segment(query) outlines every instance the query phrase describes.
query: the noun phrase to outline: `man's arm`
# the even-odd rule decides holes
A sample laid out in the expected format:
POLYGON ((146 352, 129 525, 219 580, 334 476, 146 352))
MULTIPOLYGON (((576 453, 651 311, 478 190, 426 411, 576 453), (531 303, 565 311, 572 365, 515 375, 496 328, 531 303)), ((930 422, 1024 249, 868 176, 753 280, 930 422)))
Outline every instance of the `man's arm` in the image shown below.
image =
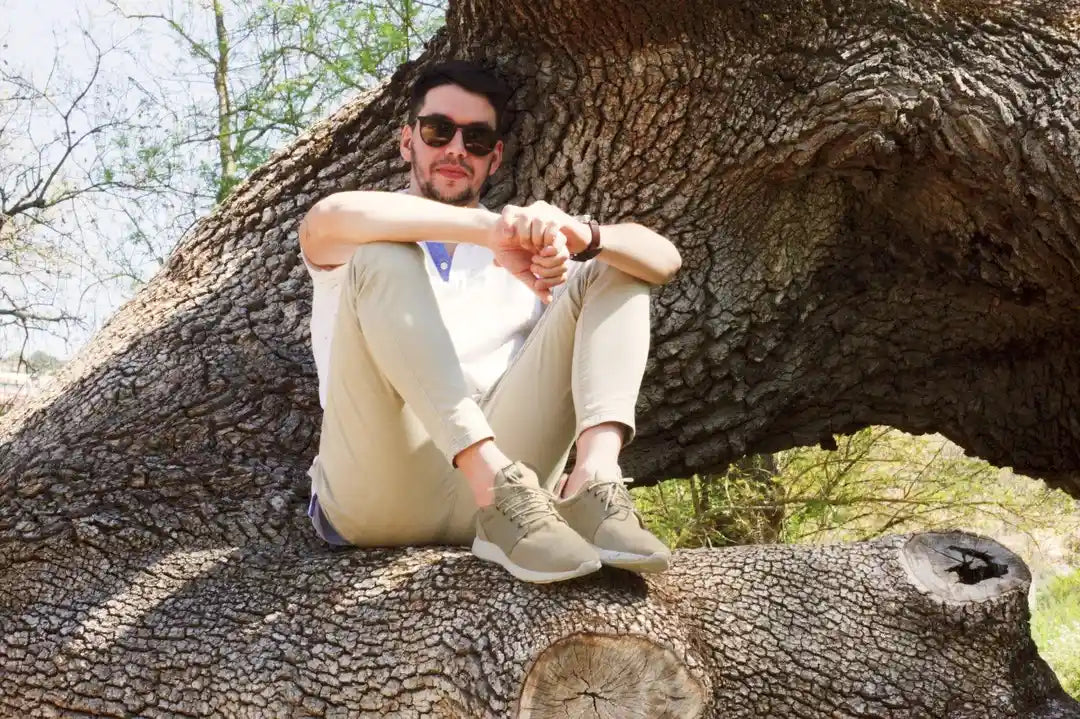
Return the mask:
MULTIPOLYGON (((602 250, 595 260, 612 266, 630 275, 656 286, 663 285, 672 279, 681 267, 681 256, 676 247, 664 237, 644 226, 634 223, 624 223, 601 226, 601 238, 602 250)), ((568 249, 573 253, 584 251, 592 237, 586 224, 583 244, 578 244, 568 236, 568 249)))
MULTIPOLYGON (((596 259, 653 285, 665 285, 681 268, 681 255, 671 242, 654 231, 635 223, 614 224, 600 227, 602 251, 596 259)), ((557 230, 565 237, 567 250, 574 254, 584 251, 591 241, 591 232, 587 224, 544 202, 537 202, 526 207, 506 206, 502 213, 503 220, 525 244, 531 243, 536 252, 549 243, 557 230)), ((552 284, 560 284, 561 278, 554 275, 557 270, 558 260, 534 260, 542 271, 535 273, 542 278, 553 276, 552 284)))
POLYGON ((333 194, 317 202, 304 217, 299 228, 300 245, 308 261, 321 268, 330 268, 347 263, 357 246, 374 241, 416 242, 435 238, 447 242, 488 245, 500 216, 482 208, 463 208, 403 193, 371 191, 352 191, 333 194))

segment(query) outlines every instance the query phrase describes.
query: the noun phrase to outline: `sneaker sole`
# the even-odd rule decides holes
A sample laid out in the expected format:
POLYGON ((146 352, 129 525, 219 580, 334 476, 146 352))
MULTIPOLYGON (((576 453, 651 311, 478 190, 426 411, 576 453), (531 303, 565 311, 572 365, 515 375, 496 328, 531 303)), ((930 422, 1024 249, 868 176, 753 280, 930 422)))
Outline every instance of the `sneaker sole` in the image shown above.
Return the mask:
POLYGON ((668 569, 670 560, 670 555, 666 553, 656 553, 649 555, 643 555, 600 548, 594 545, 590 545, 598 554, 603 564, 633 571, 655 573, 662 572, 668 569))
POLYGON ((547 583, 568 580, 592 573, 600 569, 602 565, 600 560, 587 560, 574 569, 555 572, 544 572, 525 568, 515 563, 495 544, 475 537, 473 542, 472 549, 473 554, 481 559, 498 564, 519 580, 532 583, 547 583))

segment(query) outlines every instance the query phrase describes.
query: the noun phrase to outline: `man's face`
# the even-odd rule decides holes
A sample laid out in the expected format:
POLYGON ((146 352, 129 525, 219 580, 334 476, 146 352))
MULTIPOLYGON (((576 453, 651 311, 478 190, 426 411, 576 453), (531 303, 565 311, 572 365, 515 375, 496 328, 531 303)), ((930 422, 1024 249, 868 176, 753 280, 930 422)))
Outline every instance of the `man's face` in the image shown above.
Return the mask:
MULTIPOLYGON (((418 130, 418 123, 403 128, 400 141, 401 157, 411 164, 411 191, 427 198, 450 204, 466 206, 477 204, 484 181, 497 170, 501 163, 503 144, 501 140, 497 142, 494 151, 480 158, 465 149, 462 130, 458 129, 449 143, 441 147, 432 147, 425 143, 418 130)), ((446 84, 429 90, 417 116, 442 115, 459 125, 485 123, 494 129, 496 120, 495 110, 484 96, 472 93, 456 85, 446 84)))

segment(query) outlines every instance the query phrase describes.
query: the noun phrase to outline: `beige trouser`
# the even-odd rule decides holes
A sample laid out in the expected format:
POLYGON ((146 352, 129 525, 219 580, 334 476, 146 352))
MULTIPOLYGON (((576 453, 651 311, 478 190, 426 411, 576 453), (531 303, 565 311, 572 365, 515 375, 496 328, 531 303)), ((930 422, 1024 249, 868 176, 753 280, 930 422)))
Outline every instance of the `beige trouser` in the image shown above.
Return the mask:
POLYGON ((309 473, 324 515, 342 537, 359 546, 471 543, 476 503, 462 472, 451 465, 454 457, 466 447, 491 436, 509 457, 535 466, 545 487, 553 489, 576 437, 585 429, 607 421, 625 424, 628 443, 634 435, 634 412, 649 345, 649 285, 595 260, 582 267, 544 313, 503 376, 481 399, 470 397, 453 345, 440 315, 425 269, 423 249, 417 244, 377 242, 360 246, 349 263, 332 342, 329 381, 318 459, 309 473))

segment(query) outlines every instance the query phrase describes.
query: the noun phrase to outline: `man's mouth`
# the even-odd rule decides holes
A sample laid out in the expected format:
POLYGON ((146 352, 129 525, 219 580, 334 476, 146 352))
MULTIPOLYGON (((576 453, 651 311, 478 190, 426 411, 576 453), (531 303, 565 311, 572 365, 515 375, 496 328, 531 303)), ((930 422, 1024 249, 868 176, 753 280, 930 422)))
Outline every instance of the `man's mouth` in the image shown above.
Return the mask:
POLYGON ((465 179, 469 174, 464 170, 457 167, 444 166, 436 168, 435 172, 443 175, 451 179, 465 179))

